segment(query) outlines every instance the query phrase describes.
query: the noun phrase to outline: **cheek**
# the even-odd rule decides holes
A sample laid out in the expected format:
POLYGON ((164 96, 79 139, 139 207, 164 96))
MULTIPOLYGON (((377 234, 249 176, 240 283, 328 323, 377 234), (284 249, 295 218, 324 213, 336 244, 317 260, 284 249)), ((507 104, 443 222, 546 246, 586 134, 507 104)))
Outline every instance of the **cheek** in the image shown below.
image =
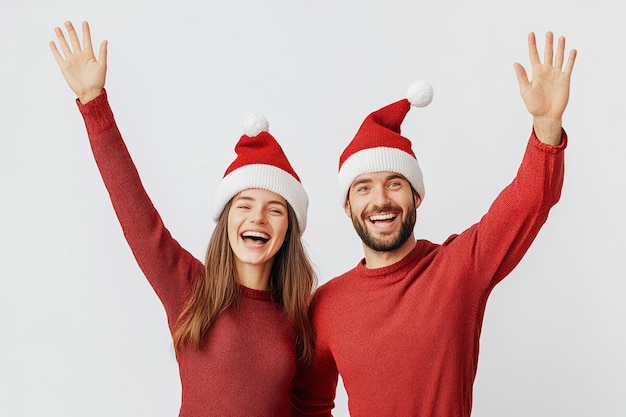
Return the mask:
POLYGON ((228 238, 231 243, 235 240, 236 240, 238 233, 238 229, 236 219, 230 214, 229 213, 227 227, 227 232, 228 238))
POLYGON ((406 203, 407 207, 413 211, 417 209, 419 206, 419 198, 414 198, 413 195, 412 196, 408 198, 406 203))
POLYGON ((286 220, 279 220, 273 224, 273 228, 275 233, 275 238, 279 241, 281 246, 284 241, 286 236, 286 235, 288 227, 288 221, 286 220))
POLYGON ((345 205, 345 211, 348 216, 348 217, 352 217, 356 215, 358 217, 360 217, 360 214, 363 212, 366 205, 366 202, 362 201, 358 198, 352 198, 349 203, 345 205))

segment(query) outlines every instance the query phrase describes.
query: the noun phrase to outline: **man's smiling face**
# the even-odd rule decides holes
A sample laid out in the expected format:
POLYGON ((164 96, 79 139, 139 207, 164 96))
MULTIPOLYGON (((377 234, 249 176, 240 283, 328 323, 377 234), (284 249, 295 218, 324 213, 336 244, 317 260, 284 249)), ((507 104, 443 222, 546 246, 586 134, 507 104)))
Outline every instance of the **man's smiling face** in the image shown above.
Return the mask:
POLYGON ((404 245, 412 235, 416 220, 416 209, 422 201, 412 188, 408 180, 401 175, 391 172, 377 172, 359 175, 351 184, 345 206, 346 213, 352 220, 355 229, 365 245, 375 251, 382 252, 395 251, 404 245))

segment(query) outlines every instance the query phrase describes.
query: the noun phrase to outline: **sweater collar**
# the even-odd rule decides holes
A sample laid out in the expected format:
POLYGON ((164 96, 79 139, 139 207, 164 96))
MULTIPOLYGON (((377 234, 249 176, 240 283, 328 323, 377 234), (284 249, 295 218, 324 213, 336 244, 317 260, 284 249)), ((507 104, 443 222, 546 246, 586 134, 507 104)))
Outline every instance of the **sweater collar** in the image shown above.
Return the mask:
POLYGON ((273 301, 272 291, 266 290, 260 290, 254 289, 241 285, 239 285, 241 295, 244 297, 254 299, 265 301, 273 301))
POLYGON ((374 277, 378 277, 392 275, 412 264, 421 256, 424 246, 420 240, 417 240, 415 247, 403 258, 393 264, 383 267, 370 269, 365 266, 365 258, 362 258, 358 265, 356 266, 355 271, 357 273, 361 276, 374 277))

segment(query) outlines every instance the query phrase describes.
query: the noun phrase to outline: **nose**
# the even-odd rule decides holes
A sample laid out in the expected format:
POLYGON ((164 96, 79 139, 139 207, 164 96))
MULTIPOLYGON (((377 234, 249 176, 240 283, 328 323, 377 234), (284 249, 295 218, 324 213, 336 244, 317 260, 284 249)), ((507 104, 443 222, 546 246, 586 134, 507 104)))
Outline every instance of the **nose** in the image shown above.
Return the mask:
POLYGON ((376 187, 372 195, 372 204, 379 207, 383 207, 387 205, 390 201, 390 197, 388 191, 385 187, 376 187))
POLYGON ((266 222, 265 211, 261 208, 256 208, 251 211, 249 220, 253 223, 258 224, 263 224, 266 222))

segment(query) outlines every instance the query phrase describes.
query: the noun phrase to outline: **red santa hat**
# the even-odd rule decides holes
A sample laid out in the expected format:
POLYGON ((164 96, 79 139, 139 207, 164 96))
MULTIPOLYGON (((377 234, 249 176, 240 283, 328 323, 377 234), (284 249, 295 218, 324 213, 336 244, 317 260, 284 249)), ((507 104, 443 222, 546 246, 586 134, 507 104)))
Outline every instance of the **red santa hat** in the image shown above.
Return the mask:
POLYGON ((401 174, 408 180, 423 201, 425 192, 422 173, 409 139, 401 135, 401 124, 411 107, 425 107, 432 101, 433 89, 431 85, 424 81, 418 81, 410 86, 406 98, 377 110, 366 117, 354 138, 342 153, 339 163, 339 184, 341 204, 345 204, 349 189, 353 181, 360 175, 367 173, 388 171, 401 174))
POLYGON ((216 222, 227 203, 238 193, 247 189, 260 188, 273 192, 281 196, 288 202, 295 212, 300 232, 303 233, 306 227, 307 219, 308 197, 297 174, 289 162, 282 148, 269 132, 269 125, 266 119, 260 114, 250 114, 244 123, 244 134, 235 146, 236 158, 225 171, 224 176, 217 188, 213 218, 216 222))

